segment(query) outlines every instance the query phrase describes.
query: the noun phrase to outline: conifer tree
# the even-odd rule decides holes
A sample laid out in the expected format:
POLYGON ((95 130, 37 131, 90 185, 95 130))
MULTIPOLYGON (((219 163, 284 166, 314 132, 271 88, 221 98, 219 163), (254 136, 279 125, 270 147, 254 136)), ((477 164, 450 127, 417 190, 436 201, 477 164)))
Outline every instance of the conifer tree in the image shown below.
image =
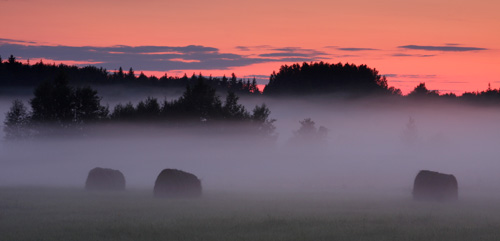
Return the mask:
POLYGON ((29 123, 30 125, 30 117, 27 109, 21 100, 14 100, 10 109, 6 114, 6 118, 4 122, 4 131, 6 134, 6 138, 10 140, 24 139, 30 136, 29 123))

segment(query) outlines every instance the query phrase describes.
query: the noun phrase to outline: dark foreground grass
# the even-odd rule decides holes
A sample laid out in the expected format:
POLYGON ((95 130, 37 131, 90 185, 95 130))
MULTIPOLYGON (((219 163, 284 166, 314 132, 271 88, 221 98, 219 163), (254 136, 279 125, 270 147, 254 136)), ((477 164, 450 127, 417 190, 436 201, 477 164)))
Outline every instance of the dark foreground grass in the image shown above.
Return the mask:
POLYGON ((342 192, 322 193, 248 193, 208 192, 200 199, 153 199, 151 190, 130 190, 123 192, 100 193, 74 189, 48 188, 0 188, 0 240, 184 240, 325 240, 440 240, 500 240, 500 198, 477 198, 470 196, 452 203, 414 202, 406 194, 394 195, 362 195, 342 192))

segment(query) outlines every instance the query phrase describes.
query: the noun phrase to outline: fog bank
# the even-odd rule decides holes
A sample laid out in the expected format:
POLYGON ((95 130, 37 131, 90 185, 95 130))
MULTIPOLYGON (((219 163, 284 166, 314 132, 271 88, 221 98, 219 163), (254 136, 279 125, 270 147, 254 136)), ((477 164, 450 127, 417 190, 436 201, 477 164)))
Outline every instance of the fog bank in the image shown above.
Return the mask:
MULTIPOLYGON (((298 191, 359 190, 397 188, 403 192, 410 192, 414 178, 419 170, 425 169, 454 174, 462 190, 491 191, 500 189, 500 165, 497 160, 500 152, 496 144, 500 142, 500 112, 498 108, 487 108, 450 104, 398 104, 367 100, 333 102, 324 100, 256 99, 242 98, 242 102, 251 110, 255 104, 265 102, 269 107, 277 128, 278 140, 274 143, 235 134, 206 134, 196 128, 175 130, 155 127, 147 124, 117 126, 98 129, 98 135, 90 135, 84 138, 54 139, 40 139, 23 142, 2 141, 0 147, 0 186, 30 185, 83 187, 88 171, 96 166, 118 169, 125 175, 127 187, 152 188, 157 175, 163 168, 176 168, 193 173, 200 178, 205 189, 232 190, 285 190, 298 191), (325 142, 293 144, 289 141, 300 126, 299 121, 309 117, 316 123, 316 127, 323 126, 329 130, 325 142), (405 137, 410 116, 415 122, 411 141, 405 137)), ((3 116, 11 103, 4 98, 0 102, 0 110, 3 116)))

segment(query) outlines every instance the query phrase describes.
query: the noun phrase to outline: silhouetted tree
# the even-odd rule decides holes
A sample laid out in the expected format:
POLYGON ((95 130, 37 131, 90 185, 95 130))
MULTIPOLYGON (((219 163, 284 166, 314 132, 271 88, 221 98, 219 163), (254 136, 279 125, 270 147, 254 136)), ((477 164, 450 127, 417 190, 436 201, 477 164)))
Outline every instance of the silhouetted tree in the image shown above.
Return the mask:
POLYGON ((13 55, 9 55, 11 56, 8 58, 8 63, 12 65, 16 63, 16 59, 13 55))
POLYGON ((130 68, 128 73, 127 74, 126 79, 127 77, 127 80, 131 81, 135 80, 136 76, 135 78, 135 74, 133 68, 130 68))
POLYGON ((185 72, 183 76, 181 79, 183 82, 187 83, 188 79, 187 75, 185 72))
POLYGON ((242 92, 243 89, 244 91, 244 84, 242 79, 239 79, 237 82, 236 86, 234 90, 235 91, 242 92))
POLYGON ((399 89, 391 86, 391 87, 388 88, 388 92, 392 95, 397 96, 402 96, 402 91, 399 89))
POLYGON ((223 75, 221 82, 221 86, 223 86, 223 88, 228 88, 228 80, 226 76, 227 75, 223 75))
POLYGON ((50 82, 46 81, 41 84, 35 89, 34 94, 34 98, 30 100, 30 102, 32 109, 32 119, 36 122, 51 122, 56 120, 56 112, 54 103, 54 99, 52 97, 54 87, 50 82))
POLYGON ((233 73, 232 72, 231 77, 229 84, 229 90, 230 90, 234 92, 238 91, 237 90, 237 78, 235 74, 233 73))
POLYGON ((311 118, 307 118, 299 122, 301 126, 297 131, 294 131, 294 134, 290 141, 291 144, 301 145, 304 144, 318 144, 322 143, 323 145, 326 141, 328 130, 326 127, 321 126, 318 128, 316 128, 315 123, 311 118))
POLYGON ((145 83, 149 81, 150 79, 142 72, 141 72, 138 78, 138 81, 142 83, 145 83))
POLYGON ((198 79, 195 73, 193 71, 193 73, 190 79, 190 84, 193 84, 197 82, 198 80, 198 79))
POLYGON ((33 113, 32 117, 34 121, 47 123, 52 122, 57 122, 62 125, 65 126, 74 120, 74 90, 68 86, 68 82, 64 74, 61 73, 53 82, 44 82, 35 89, 34 97, 30 102, 33 113))
POLYGON ((239 98, 235 93, 230 91, 227 95, 225 103, 222 109, 223 117, 228 120, 241 120, 246 119, 249 115, 249 114, 245 109, 243 105, 237 103, 239 98))
POLYGON ((160 117, 160 112, 161 108, 156 98, 149 97, 144 101, 140 101, 137 106, 136 111, 137 114, 139 118, 149 120, 154 120, 160 117))
POLYGON ((445 93, 447 94, 439 95, 442 97, 448 99, 455 99, 457 98, 456 94, 452 93, 445 93))
POLYGON ((408 94, 409 97, 435 97, 439 96, 439 92, 435 90, 428 90, 425 85, 425 83, 421 83, 415 87, 413 91, 408 94))
POLYGON ((222 104, 219 97, 216 93, 215 89, 205 84, 202 80, 198 80, 196 84, 193 87, 187 86, 186 90, 182 96, 174 103, 174 108, 181 112, 184 116, 189 117, 194 117, 202 119, 207 120, 221 116, 222 108, 222 104))
POLYGON ((60 74, 54 81, 53 90, 51 98, 53 98, 54 111, 53 116, 54 114, 56 120, 62 123, 69 123, 75 120, 75 116, 75 112, 74 114, 75 106, 75 102, 74 89, 67 84, 69 84, 67 78, 64 74, 60 74))
POLYGON ((125 75, 123 71, 122 67, 119 67, 118 74, 117 72, 117 77, 119 80, 123 80, 125 77, 125 75))
POLYGON ((251 84, 250 85, 249 91, 254 94, 260 94, 260 92, 257 86, 257 83, 255 77, 254 77, 251 84))
POLYGON ((128 102, 128 103, 124 105, 120 104, 116 105, 111 115, 111 119, 121 121, 125 120, 128 121, 136 119, 136 110, 132 103, 130 102, 128 102))
POLYGON ((276 127, 274 125, 275 119, 269 119, 270 113, 271 113, 269 109, 265 104, 261 104, 259 107, 258 105, 253 109, 251 118, 253 122, 256 126, 257 128, 256 133, 263 136, 276 137, 275 131, 276 127))
POLYGON ((98 96, 97 91, 89 87, 84 87, 82 88, 77 88, 75 91, 74 108, 75 106, 75 121, 82 123, 92 122, 102 120, 107 118, 109 114, 109 111, 107 107, 102 106, 100 102, 101 98, 98 96))

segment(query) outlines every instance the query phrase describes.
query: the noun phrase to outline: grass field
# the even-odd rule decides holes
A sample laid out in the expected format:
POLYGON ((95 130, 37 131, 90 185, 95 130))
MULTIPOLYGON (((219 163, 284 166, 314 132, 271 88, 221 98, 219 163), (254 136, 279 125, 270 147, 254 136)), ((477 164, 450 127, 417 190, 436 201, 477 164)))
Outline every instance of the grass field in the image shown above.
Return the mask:
POLYGON ((500 198, 487 198, 470 195, 451 203, 419 202, 412 201, 406 192, 399 191, 389 195, 374 195, 363 193, 333 192, 329 193, 259 192, 237 192, 207 191, 201 199, 153 199, 151 190, 130 190, 123 192, 100 193, 68 188, 25 188, 1 187, 0 192, 0 240, 167 240, 358 240, 500 240, 500 198))

